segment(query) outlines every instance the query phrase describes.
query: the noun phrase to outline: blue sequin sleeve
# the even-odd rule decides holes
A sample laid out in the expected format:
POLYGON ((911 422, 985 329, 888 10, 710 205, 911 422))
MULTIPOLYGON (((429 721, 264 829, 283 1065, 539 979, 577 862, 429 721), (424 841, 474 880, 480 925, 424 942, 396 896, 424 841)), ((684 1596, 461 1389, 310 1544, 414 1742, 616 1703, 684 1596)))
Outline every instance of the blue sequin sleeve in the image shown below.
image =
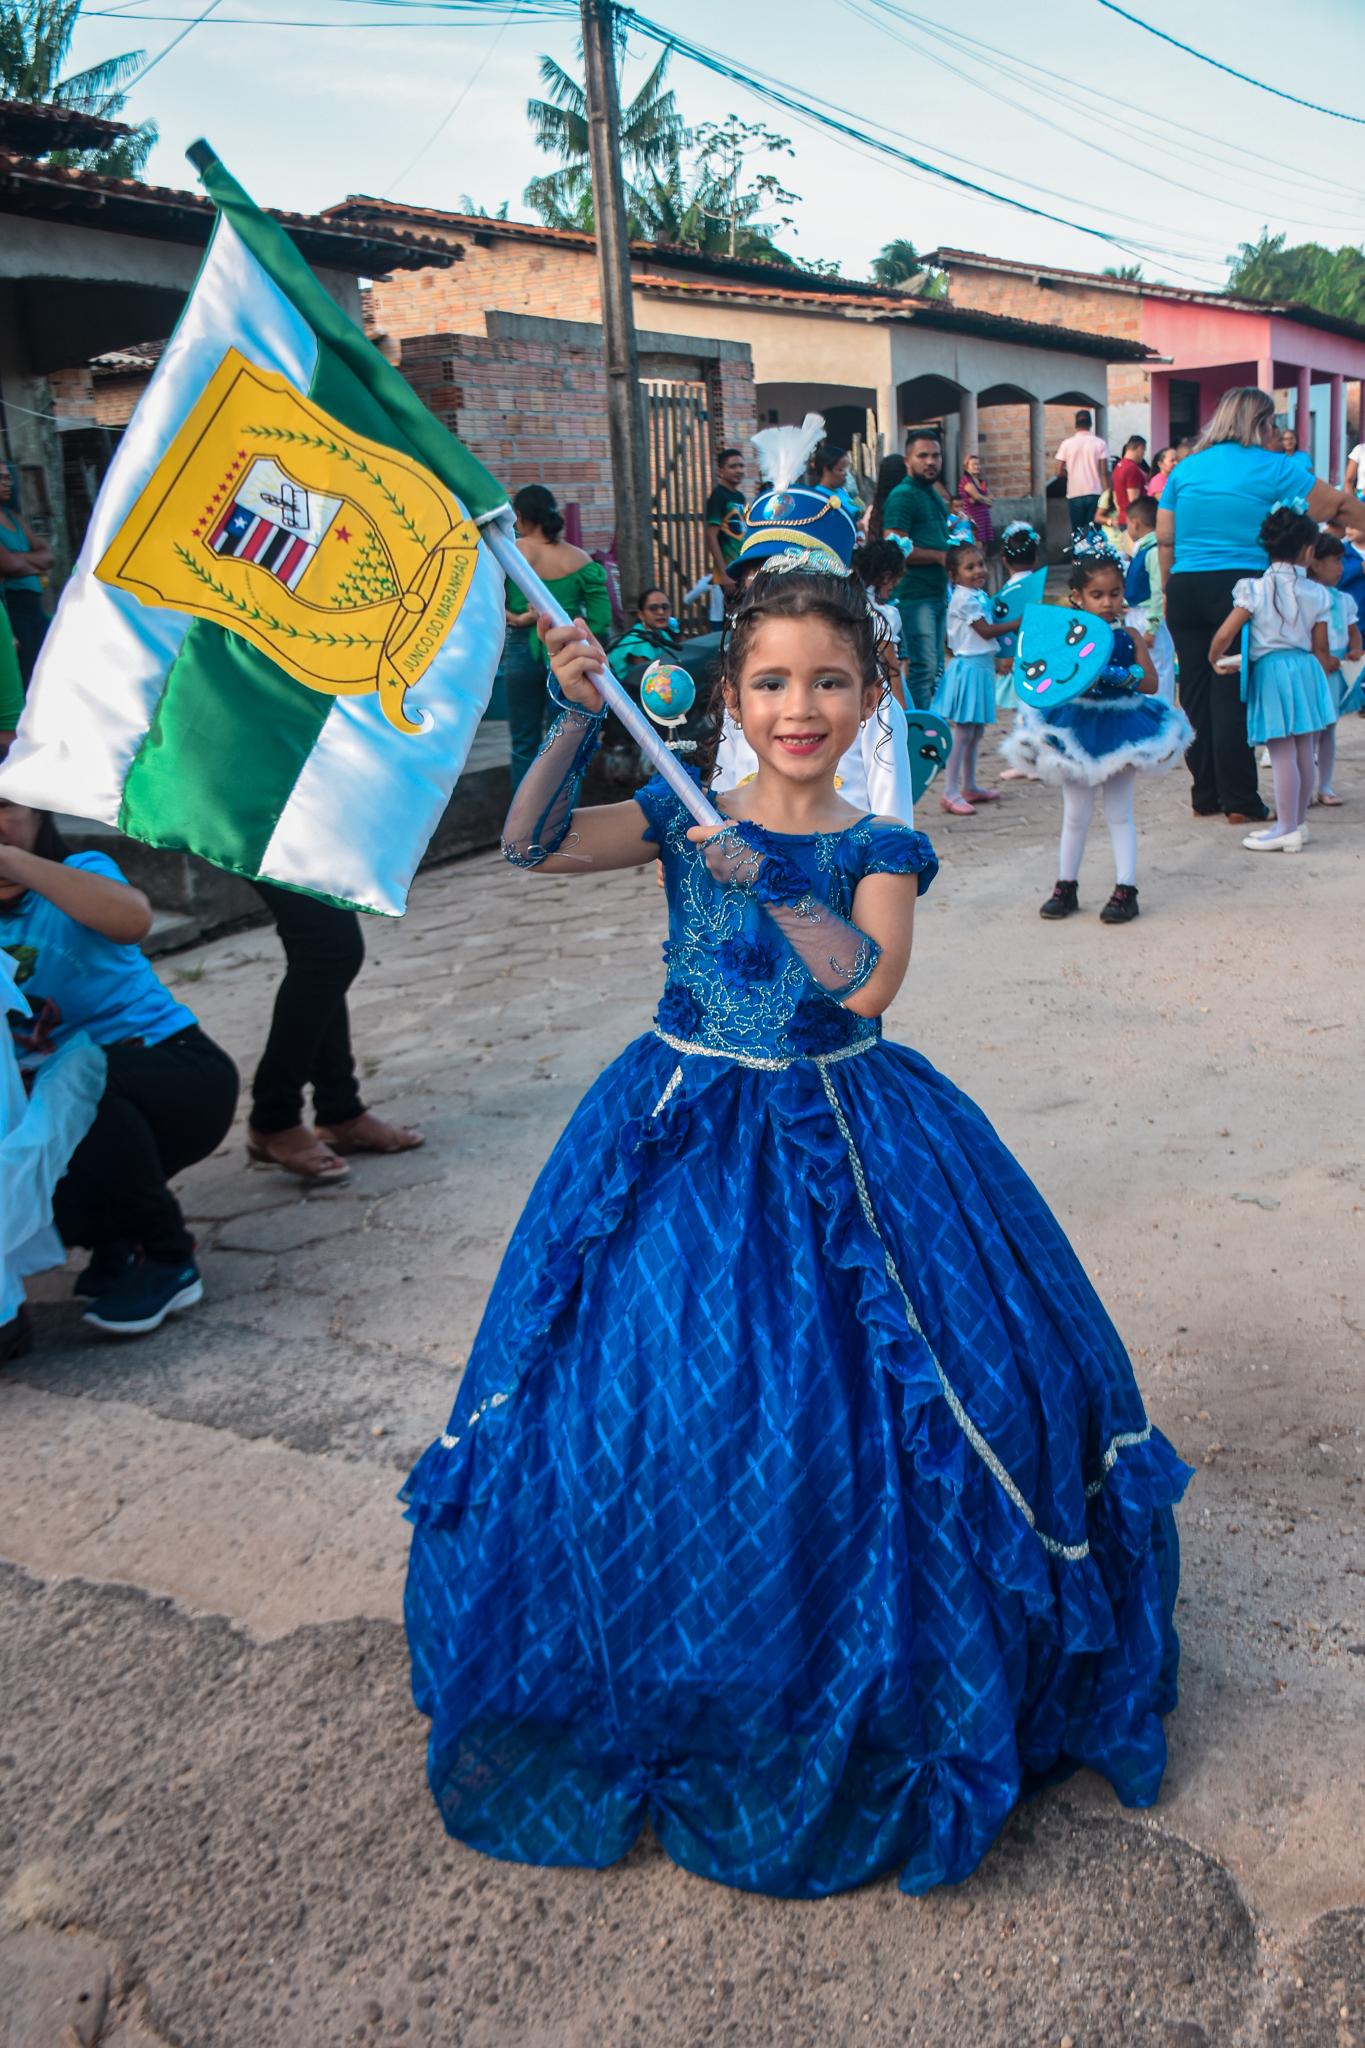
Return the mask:
POLYGON ((914 874, 919 876, 918 893, 922 895, 929 887, 938 871, 939 863, 930 840, 921 832, 895 822, 874 821, 861 836, 862 844, 856 849, 858 878, 873 873, 914 874))

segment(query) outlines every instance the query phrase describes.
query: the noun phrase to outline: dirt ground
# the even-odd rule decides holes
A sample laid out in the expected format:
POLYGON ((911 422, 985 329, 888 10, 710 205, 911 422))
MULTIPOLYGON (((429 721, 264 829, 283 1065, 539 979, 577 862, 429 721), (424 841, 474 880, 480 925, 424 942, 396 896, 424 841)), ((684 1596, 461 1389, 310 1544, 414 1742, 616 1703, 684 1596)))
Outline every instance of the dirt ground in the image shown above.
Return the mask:
MULTIPOLYGON (((86 1338, 62 1274, 36 1285, 39 1349, 0 1382, 0 2048, 338 2048, 669 2048, 773 2042, 783 2048, 1146 2048, 1365 2048, 1365 1130, 1358 1105, 1365 970, 1365 722, 1342 732, 1342 811, 1317 814, 1302 856, 1254 859, 1221 822, 1192 822, 1182 776, 1142 791, 1142 918, 1113 930, 1095 917, 1112 879, 1102 827, 1091 842, 1080 918, 1049 928, 1035 914, 1055 875, 1056 798, 1030 785, 972 821, 924 815, 945 867, 920 916, 912 974, 888 1021, 981 1102, 1061 1215, 1129 1344, 1150 1413, 1198 1470, 1181 1513, 1183 1667, 1165 1795, 1149 1816, 1124 1815, 1103 1783, 1082 1777, 1024 1809, 968 1884, 915 1901, 887 1882, 821 1905, 735 1895, 678 1872, 650 1841, 603 1874, 493 1864, 445 1840, 427 1798, 398 1617, 406 1543, 394 1494, 406 1465, 443 1423, 498 1255, 537 1169, 585 1084, 651 1014, 663 902, 649 871, 595 881, 531 880, 484 856, 423 876, 402 924, 369 926, 370 958, 353 1009, 374 1106, 425 1125, 429 1146, 406 1159, 359 1162, 349 1188, 309 1194, 244 1164, 240 1135, 184 1182, 208 1283, 205 1307, 147 1342, 117 1349, 86 1338)), ((172 983, 249 1072, 279 969, 273 934, 251 932, 163 963, 172 983)))

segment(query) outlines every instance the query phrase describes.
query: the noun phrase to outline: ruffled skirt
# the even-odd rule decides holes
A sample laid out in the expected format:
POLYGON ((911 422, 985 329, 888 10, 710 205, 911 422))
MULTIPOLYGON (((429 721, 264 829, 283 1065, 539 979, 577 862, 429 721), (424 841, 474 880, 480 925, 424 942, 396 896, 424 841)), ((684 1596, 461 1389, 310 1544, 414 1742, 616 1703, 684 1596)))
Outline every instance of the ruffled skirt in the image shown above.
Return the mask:
POLYGON ((499 1272, 447 1432, 420 1460, 403 1493, 414 1529, 405 1603, 416 1704, 431 1721, 428 1779, 449 1832, 489 1854, 527 1863, 602 1867, 627 1853, 646 1820, 678 1864, 737 1887, 786 1896, 824 1896, 895 1869, 912 1893, 968 1875, 1023 1794, 1084 1764, 1102 1772, 1128 1806, 1155 1801, 1166 1757, 1162 1718, 1176 1702, 1176 1503, 1189 1473, 1146 1417, 1124 1349, 1051 1212, 978 1110, 914 1052, 890 1045, 771 1072, 675 1051, 651 1035, 630 1046, 586 1096, 539 1179, 499 1272))
POLYGON ((965 656, 957 655, 949 659, 931 705, 933 711, 950 722, 961 724, 988 724, 994 722, 996 713, 996 692, 994 660, 990 654, 965 656))
POLYGON ((1193 729, 1181 708, 1160 698, 1134 693, 1111 699, 1082 696, 1049 712, 1046 719, 1030 706, 1023 706, 1012 731, 1000 750, 1010 764, 1054 785, 1068 780, 1097 786, 1127 767, 1151 773, 1163 773, 1179 760, 1193 740, 1193 729))
POLYGON ((1247 733, 1250 744, 1263 744, 1269 740, 1320 731, 1335 722, 1339 714, 1337 690, 1314 655, 1298 650, 1281 650, 1252 660, 1247 695, 1247 733))

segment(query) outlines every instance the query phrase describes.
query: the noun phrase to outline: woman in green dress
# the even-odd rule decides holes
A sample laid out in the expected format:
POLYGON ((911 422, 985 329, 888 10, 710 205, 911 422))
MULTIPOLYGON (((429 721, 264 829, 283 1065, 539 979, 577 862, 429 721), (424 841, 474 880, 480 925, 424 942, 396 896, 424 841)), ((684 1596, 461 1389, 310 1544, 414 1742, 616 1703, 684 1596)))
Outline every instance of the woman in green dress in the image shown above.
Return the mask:
MULTIPOLYGON (((540 484, 518 490, 513 499, 517 537, 523 554, 572 618, 583 616, 591 632, 601 640, 610 634, 612 623, 610 598, 604 568, 562 537, 565 522, 552 493, 540 484)), ((535 619, 522 593, 509 584, 506 595, 507 645, 502 668, 509 729, 512 786, 515 790, 539 750, 544 734, 547 704, 545 652, 535 627, 535 619)))

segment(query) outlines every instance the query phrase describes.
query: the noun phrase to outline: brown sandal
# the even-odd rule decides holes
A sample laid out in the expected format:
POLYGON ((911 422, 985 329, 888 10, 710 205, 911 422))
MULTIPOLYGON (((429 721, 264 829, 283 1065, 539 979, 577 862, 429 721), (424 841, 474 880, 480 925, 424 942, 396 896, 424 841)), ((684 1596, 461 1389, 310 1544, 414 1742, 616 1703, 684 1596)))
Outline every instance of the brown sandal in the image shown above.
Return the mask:
POLYGON ((272 1165, 310 1184, 335 1185, 350 1178, 350 1169, 343 1158, 330 1148, 323 1138, 307 1131, 306 1127, 300 1125, 289 1131, 263 1134, 248 1126, 246 1146, 249 1161, 254 1164, 272 1165), (294 1140, 286 1150, 278 1150, 281 1140, 294 1140))
POLYGON ((318 1139, 339 1156, 359 1154, 392 1155, 420 1148, 425 1142, 424 1134, 410 1127, 392 1125, 366 1111, 359 1117, 337 1126, 315 1125, 318 1139), (368 1121, 376 1133, 383 1133, 383 1137, 361 1133, 357 1127, 368 1121))

